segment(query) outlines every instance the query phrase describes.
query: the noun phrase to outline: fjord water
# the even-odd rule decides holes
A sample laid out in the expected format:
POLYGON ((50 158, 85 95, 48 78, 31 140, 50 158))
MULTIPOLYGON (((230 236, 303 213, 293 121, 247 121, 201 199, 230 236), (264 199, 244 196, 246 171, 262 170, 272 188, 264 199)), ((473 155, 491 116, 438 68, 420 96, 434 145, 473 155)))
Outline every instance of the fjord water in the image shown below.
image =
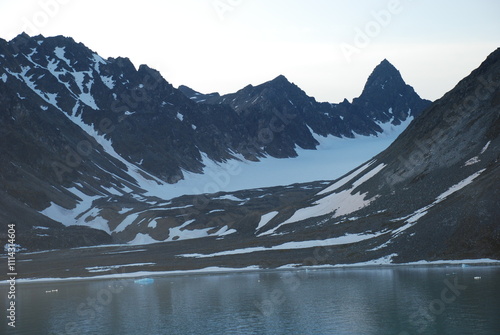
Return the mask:
MULTIPOLYGON (((421 334, 500 334, 500 267, 459 266, 437 267, 408 267, 404 266, 364 269, 355 268, 309 271, 284 271, 156 277, 153 283, 143 285, 135 283, 134 279, 96 280, 43 283, 20 283, 17 287, 17 317, 15 331, 6 325, 5 316, 2 321, 2 334, 233 334, 391 334, 398 335, 421 334)), ((2 296, 6 296, 7 288, 4 284, 0 288, 2 296)))

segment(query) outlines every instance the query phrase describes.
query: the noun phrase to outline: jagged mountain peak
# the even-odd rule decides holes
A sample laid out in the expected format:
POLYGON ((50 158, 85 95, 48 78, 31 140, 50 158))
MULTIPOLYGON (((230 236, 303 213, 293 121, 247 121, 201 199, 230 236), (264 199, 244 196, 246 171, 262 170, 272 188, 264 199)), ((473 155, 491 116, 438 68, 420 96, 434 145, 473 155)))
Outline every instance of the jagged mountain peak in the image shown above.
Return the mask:
POLYGON ((271 80, 260 85, 256 86, 257 88, 261 87, 265 87, 267 88, 272 87, 272 88, 284 91, 297 89, 301 89, 298 86, 291 82, 283 75, 280 75, 275 78, 271 80))
POLYGON ((406 84, 398 69, 385 58, 380 64, 376 66, 368 78, 361 95, 357 98, 353 99, 353 104, 357 109, 365 111, 369 116, 378 121, 385 123, 389 121, 396 125, 410 116, 415 117, 427 107, 431 102, 420 97, 410 85, 406 84))
POLYGON ((290 84, 290 82, 284 75, 280 74, 280 75, 273 79, 274 80, 269 81, 270 83, 279 84, 290 84))
POLYGON ((398 89, 407 86, 403 79, 400 73, 395 66, 390 63, 387 59, 385 59, 378 65, 377 65, 370 75, 366 83, 362 94, 368 94, 372 91, 376 91, 380 93, 387 89, 387 91, 394 88, 398 89))

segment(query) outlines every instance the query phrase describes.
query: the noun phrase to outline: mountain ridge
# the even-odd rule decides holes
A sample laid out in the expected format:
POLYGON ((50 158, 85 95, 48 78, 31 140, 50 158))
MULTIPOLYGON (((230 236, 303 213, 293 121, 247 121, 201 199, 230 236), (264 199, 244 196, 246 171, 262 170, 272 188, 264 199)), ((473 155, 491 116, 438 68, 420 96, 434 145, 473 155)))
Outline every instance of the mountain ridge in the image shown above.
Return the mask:
MULTIPOLYGON (((274 267, 305 263, 315 247, 325 245, 334 251, 322 264, 355 263, 385 258, 397 262, 478 256, 498 257, 498 228, 493 219, 497 213, 498 141, 498 52, 494 52, 479 68, 447 94, 420 114, 416 108, 426 101, 414 101, 412 88, 402 84, 400 74, 384 61, 359 98, 337 104, 319 103, 283 76, 257 86, 250 85, 230 95, 213 94, 210 102, 191 99, 163 79, 158 72, 144 65, 136 69, 124 57, 106 61, 91 52, 73 61, 67 53, 73 44, 63 45, 58 42, 43 47, 47 39, 30 39, 24 53, 13 54, 0 40, 0 109, 2 155, 9 158, 0 164, 0 204, 4 220, 24 221, 21 244, 34 250, 74 247, 83 245, 121 243, 115 248, 132 248, 144 244, 155 270, 163 268, 197 268, 216 265, 274 267), (315 149, 323 136, 344 137, 380 135, 381 125, 395 125, 412 117, 416 119, 390 148, 335 181, 321 181, 269 188, 222 192, 215 187, 206 187, 212 192, 168 198, 167 190, 188 174, 205 171, 208 165, 261 160, 266 157, 294 157, 299 150, 315 149), (78 226, 78 237, 69 229, 60 223, 78 226), (383 81, 385 75, 395 79, 394 87, 383 81), (169 249, 164 261, 157 258, 169 249), (377 103, 381 92, 388 94, 377 103), (60 169, 54 174, 54 163, 60 169)), ((211 184, 226 182, 232 175, 215 170, 211 184)), ((88 265, 97 260, 92 256, 87 260, 76 260, 88 265)))

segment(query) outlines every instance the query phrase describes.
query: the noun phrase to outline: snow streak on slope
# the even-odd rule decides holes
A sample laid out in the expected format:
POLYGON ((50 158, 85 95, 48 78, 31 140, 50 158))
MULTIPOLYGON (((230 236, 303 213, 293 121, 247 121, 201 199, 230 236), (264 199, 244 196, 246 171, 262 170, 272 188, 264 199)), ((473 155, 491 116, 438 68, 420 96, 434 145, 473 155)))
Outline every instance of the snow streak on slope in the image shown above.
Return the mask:
POLYGON ((273 211, 262 216, 260 220, 256 229, 257 230, 258 230, 263 227, 276 216, 279 212, 275 211, 273 211))
POLYGON ((99 196, 89 196, 85 194, 78 189, 74 187, 67 190, 81 199, 73 209, 66 209, 52 202, 49 207, 42 211, 40 213, 55 221, 59 222, 67 226, 72 225, 81 225, 90 226, 93 228, 102 230, 110 234, 111 232, 107 223, 101 218, 102 221, 93 220, 90 225, 85 219, 89 216, 97 216, 96 209, 91 210, 93 201, 99 198, 99 196))
POLYGON ((301 249, 312 248, 320 246, 331 246, 338 245, 355 243, 380 236, 383 233, 379 233, 375 234, 347 234, 343 236, 322 240, 313 240, 293 242, 288 242, 268 248, 266 247, 255 247, 231 250, 208 254, 201 254, 197 253, 193 254, 183 254, 177 256, 184 257, 202 258, 222 256, 231 255, 244 254, 261 251, 287 250, 294 249, 301 249))
MULTIPOLYGON (((313 206, 300 209, 295 212, 290 218, 271 230, 264 233, 263 235, 273 234, 276 230, 284 225, 328 214, 333 212, 332 218, 349 214, 367 206, 378 197, 376 196, 366 200, 366 193, 361 195, 361 192, 352 193, 357 187, 381 171, 386 166, 385 164, 381 164, 376 167, 364 175, 351 186, 351 188, 330 194, 316 201, 313 206)), ((367 167, 372 163, 368 163, 345 178, 333 185, 339 184, 338 188, 343 186, 348 181, 344 182, 342 181, 345 179, 351 180, 353 175, 355 176, 367 167)))
POLYGON ((439 195, 434 202, 424 207, 417 210, 413 213, 405 217, 392 220, 392 221, 396 221, 405 220, 406 224, 395 231, 394 232, 394 236, 396 236, 416 223, 419 219, 427 214, 429 209, 433 207, 437 204, 443 201, 451 195, 465 187, 474 181, 478 176, 486 170, 482 169, 483 170, 478 171, 465 179, 456 184, 452 186, 446 191, 439 195))

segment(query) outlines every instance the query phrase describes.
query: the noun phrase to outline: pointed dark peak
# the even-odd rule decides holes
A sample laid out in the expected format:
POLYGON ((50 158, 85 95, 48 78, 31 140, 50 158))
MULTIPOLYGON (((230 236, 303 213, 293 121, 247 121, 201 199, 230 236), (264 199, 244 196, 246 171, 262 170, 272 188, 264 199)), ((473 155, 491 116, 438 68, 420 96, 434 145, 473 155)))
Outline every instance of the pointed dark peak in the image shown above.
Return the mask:
POLYGON ((278 83, 290 83, 287 78, 283 75, 280 74, 280 75, 273 79, 271 82, 278 83))
POLYGON ((274 86, 274 87, 278 87, 283 88, 283 87, 296 86, 288 80, 284 75, 280 75, 278 76, 272 80, 266 83, 263 84, 270 84, 274 86))
POLYGON ((12 39, 12 41, 16 40, 17 39, 29 39, 32 37, 25 32, 22 32, 12 39))
POLYGON ((29 45, 31 45, 35 43, 34 39, 24 32, 14 37, 10 42, 9 40, 9 44, 13 49, 13 53, 16 54, 18 53, 29 45))
POLYGON ((401 94, 406 91, 407 86, 398 70, 385 58, 379 65, 377 65, 370 75, 359 98, 365 97, 363 96, 373 97, 377 95, 384 95, 397 93, 401 94))
POLYGON ((10 41, 8 42, 13 42, 17 40, 32 40, 30 39, 39 40, 44 40, 45 38, 43 35, 39 34, 40 35, 31 36, 25 32, 23 32, 19 34, 10 41))
POLYGON ((376 84, 384 85, 384 82, 391 81, 400 84, 405 84, 403 80, 399 71, 385 58, 379 65, 377 65, 369 77, 366 86, 370 86, 376 84))
POLYGON ((257 86, 257 88, 269 88, 281 90, 288 90, 294 87, 296 87, 296 85, 292 83, 283 75, 280 75, 273 79, 273 80, 269 81, 257 86))
POLYGON ((395 68, 387 59, 383 59, 381 63, 377 66, 392 67, 395 69, 395 68))

